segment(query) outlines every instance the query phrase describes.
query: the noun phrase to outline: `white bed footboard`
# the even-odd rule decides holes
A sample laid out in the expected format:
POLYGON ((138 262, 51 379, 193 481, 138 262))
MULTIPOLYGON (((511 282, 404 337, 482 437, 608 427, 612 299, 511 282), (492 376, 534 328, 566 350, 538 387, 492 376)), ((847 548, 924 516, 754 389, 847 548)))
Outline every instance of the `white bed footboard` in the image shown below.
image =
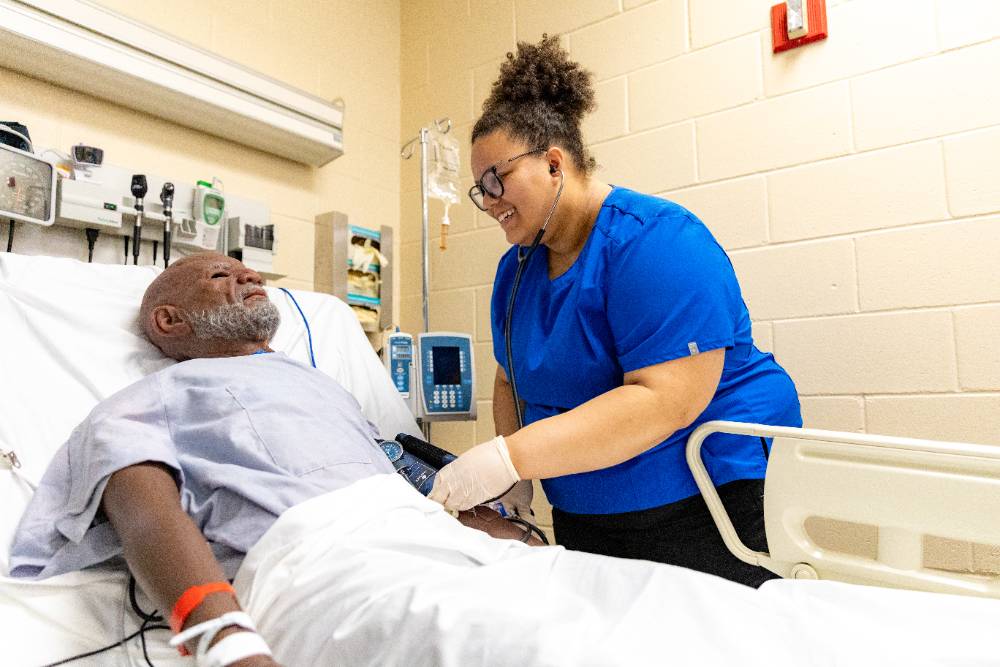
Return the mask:
POLYGON ((922 552, 925 535, 966 542, 1000 545, 1000 447, 721 421, 702 424, 689 438, 686 452, 688 464, 728 548, 741 561, 762 566, 786 578, 825 579, 946 593, 1000 597, 1000 578, 926 568, 922 552), (700 451, 705 438, 716 432, 774 438, 765 484, 765 526, 770 553, 754 552, 740 541, 702 461, 700 451), (822 547, 808 533, 805 522, 812 517, 875 526, 878 531, 877 557, 871 559, 822 547))

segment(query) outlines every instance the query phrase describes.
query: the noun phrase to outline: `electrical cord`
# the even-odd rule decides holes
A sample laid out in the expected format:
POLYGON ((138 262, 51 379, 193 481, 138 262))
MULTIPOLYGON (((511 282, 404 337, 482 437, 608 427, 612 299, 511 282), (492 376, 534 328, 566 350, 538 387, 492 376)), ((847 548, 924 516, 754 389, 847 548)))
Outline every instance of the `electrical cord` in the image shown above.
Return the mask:
POLYGON ((140 628, 140 638, 144 659, 149 667, 155 667, 149 657, 145 634, 146 629, 151 629, 156 622, 165 620, 162 616, 158 614, 158 609, 148 614, 139 607, 136 597, 136 581, 134 577, 130 576, 128 589, 129 595, 129 600, 133 610, 142 620, 140 628))
POLYGON ((159 629, 169 629, 169 626, 163 625, 154 625, 152 626, 142 627, 120 641, 117 641, 105 647, 88 652, 69 657, 52 663, 48 663, 41 667, 55 667, 73 662, 97 655, 109 651, 138 636, 146 630, 159 629))
POLYGON ((530 522, 518 516, 509 516, 505 518, 510 522, 520 526, 526 530, 525 538, 521 540, 527 542, 528 537, 532 534, 534 534, 546 545, 550 544, 545 534, 536 526, 530 522))
POLYGON ((16 223, 14 219, 9 219, 8 234, 7 248, 6 249, 8 253, 12 252, 14 234, 16 223))
POLYGON ((119 646, 125 646, 127 642, 138 636, 141 641, 144 657, 149 667, 155 667, 148 654, 145 633, 150 630, 170 630, 169 626, 158 622, 165 620, 155 611, 148 613, 144 612, 139 606, 136 597, 136 579, 130 575, 128 586, 128 595, 132 610, 142 621, 139 629, 118 641, 101 648, 69 657, 43 666, 44 667, 55 667, 91 657, 111 650, 119 646))
POLYGON ((92 263, 95 245, 99 235, 99 229, 95 228, 87 228, 85 231, 88 244, 88 263, 92 263))

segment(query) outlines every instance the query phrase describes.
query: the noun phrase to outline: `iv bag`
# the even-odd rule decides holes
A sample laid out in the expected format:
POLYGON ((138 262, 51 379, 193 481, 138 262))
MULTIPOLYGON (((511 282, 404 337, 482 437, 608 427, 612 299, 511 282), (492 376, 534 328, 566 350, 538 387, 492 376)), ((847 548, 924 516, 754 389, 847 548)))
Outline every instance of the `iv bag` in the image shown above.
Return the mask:
POLYGON ((429 132, 428 161, 428 197, 441 200, 447 204, 458 204, 460 183, 459 170, 459 141, 432 128, 429 132))

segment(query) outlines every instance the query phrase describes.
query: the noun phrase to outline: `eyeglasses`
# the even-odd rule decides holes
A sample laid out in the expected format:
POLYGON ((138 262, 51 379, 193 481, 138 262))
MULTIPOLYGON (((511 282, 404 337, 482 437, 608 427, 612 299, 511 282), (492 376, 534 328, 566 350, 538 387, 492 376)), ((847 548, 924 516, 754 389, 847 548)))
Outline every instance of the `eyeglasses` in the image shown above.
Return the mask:
POLYGON ((470 188, 468 195, 475 205, 482 211, 486 211, 487 207, 484 200, 486 195, 498 200, 504 194, 504 185, 498 170, 501 166, 505 166, 523 157, 534 154, 544 152, 547 148, 537 148, 520 154, 503 161, 499 162, 484 171, 478 182, 470 188))

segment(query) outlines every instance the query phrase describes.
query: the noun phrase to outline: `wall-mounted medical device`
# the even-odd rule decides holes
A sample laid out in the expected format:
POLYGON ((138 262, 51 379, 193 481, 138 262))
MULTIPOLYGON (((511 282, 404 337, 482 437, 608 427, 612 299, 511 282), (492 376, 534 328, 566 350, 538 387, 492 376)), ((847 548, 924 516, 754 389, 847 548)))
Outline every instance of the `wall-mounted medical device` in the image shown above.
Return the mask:
POLYGON ((274 224, 271 223, 269 208, 263 204, 229 194, 226 199, 228 212, 226 221, 227 231, 225 235, 228 255, 240 260, 248 267, 265 276, 274 276, 274 257, 277 251, 278 243, 274 224))
POLYGON ((426 421, 476 420, 475 381, 472 339, 468 334, 452 332, 430 332, 418 334, 418 373, 420 389, 420 418, 426 421))
POLYGON ((315 230, 316 254, 315 273, 317 285, 330 284, 331 293, 351 306, 366 332, 377 333, 384 330, 390 325, 393 307, 392 301, 393 267, 392 255, 393 231, 387 224, 375 229, 349 223, 347 215, 333 211, 317 216, 315 230))
POLYGON ((419 387, 415 370, 416 352, 414 341, 412 335, 398 331, 385 334, 383 338, 382 356, 384 365, 389 373, 395 387, 412 413, 416 415, 419 387))
POLYGON ((475 369, 471 335, 453 332, 432 332, 418 334, 417 340, 398 330, 383 334, 381 351, 383 362, 395 386, 415 417, 425 422, 440 421, 475 420, 477 416, 475 396, 475 369))
MULTIPOLYGON (((163 177, 146 172, 146 194, 142 204, 143 243, 155 242, 191 251, 212 250, 234 256, 269 279, 282 277, 273 270, 273 256, 277 245, 275 229, 271 222, 269 206, 261 202, 223 193, 218 184, 205 181, 184 186, 184 179, 163 177), (171 229, 170 236, 163 234, 168 223, 171 229)), ((78 162, 75 149, 67 177, 59 176, 54 188, 53 220, 56 225, 97 231, 118 236, 132 236, 135 232, 137 198, 133 189, 134 170, 105 163, 78 162)), ((11 169, 25 170, 20 164, 43 165, 33 167, 33 179, 42 183, 41 176, 55 172, 52 164, 30 155, 18 156, 16 164, 0 155, 0 177, 6 183, 11 169)), ((0 209, 6 193, 0 190, 0 209)))
POLYGON ((54 164, 29 152, 0 143, 0 207, 0 218, 51 226, 55 221, 57 181, 57 173, 54 164))

